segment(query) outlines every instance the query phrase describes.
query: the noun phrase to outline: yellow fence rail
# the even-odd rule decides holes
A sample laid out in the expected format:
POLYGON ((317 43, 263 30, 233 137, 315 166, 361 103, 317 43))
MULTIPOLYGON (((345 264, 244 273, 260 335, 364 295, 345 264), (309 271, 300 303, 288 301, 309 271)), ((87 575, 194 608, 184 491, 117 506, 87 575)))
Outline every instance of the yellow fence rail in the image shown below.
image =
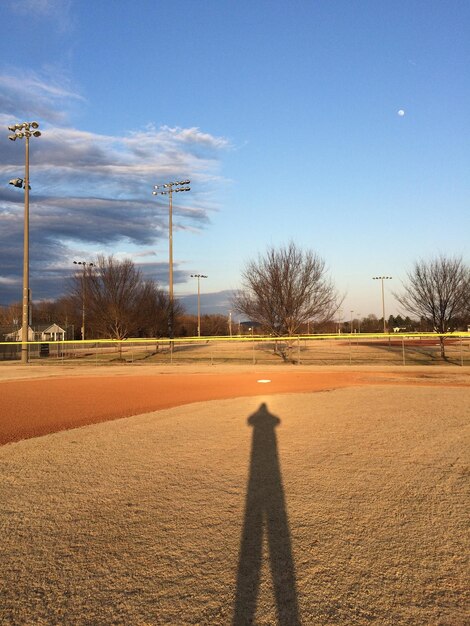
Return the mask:
MULTIPOLYGON (((212 365, 227 363, 235 364, 240 363, 266 364, 287 363, 307 365, 359 364, 364 365, 384 364, 423 365, 441 364, 470 365, 470 332, 442 333, 357 333, 301 335, 281 337, 251 334, 227 336, 203 337, 154 338, 102 339, 24 342, 28 346, 29 358, 32 363, 60 363, 66 361, 99 365, 117 363, 148 364, 161 364, 208 363, 212 365), (445 338, 446 361, 441 358, 439 337, 445 338)), ((0 361, 18 361, 23 342, 10 342, 0 342, 0 361)))

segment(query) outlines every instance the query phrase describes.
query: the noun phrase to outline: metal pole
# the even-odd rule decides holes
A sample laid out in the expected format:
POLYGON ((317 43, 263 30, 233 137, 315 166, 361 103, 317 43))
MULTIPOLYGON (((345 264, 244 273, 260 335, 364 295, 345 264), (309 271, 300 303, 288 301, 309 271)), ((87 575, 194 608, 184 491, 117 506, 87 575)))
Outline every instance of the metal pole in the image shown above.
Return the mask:
POLYGON ((381 283, 382 297, 382 301, 383 321, 383 330, 384 334, 386 334, 386 330, 385 313, 384 294, 384 279, 385 278, 381 277, 381 283))
POLYGON ((168 324, 169 334, 169 338, 173 340, 174 334, 174 330, 173 326, 174 316, 173 285, 173 238, 172 215, 172 188, 170 185, 168 194, 169 196, 169 294, 170 306, 168 324))
POLYGON ((200 339, 201 334, 200 319, 200 277, 198 274, 197 279, 198 289, 197 298, 198 318, 198 336, 200 339))
POLYGON ((84 263, 83 267, 82 284, 82 341, 86 340, 85 339, 85 313, 86 303, 85 305, 86 297, 86 278, 85 273, 86 269, 86 265, 84 263))
POLYGON ((173 280, 173 247, 172 200, 173 191, 178 192, 185 192, 190 191, 190 187, 185 186, 190 183, 190 180, 186 180, 182 181, 178 181, 165 183, 162 185, 155 185, 152 194, 155 195, 169 195, 169 281, 169 304, 168 327, 168 332, 170 340, 174 338, 174 303, 173 280))
POLYGON ((28 363, 28 349, 29 311, 29 137, 25 136, 25 169, 24 192, 24 242, 23 265, 23 290, 22 313, 22 334, 21 361, 24 365, 28 363))
POLYGON ((383 333, 386 334, 386 330, 385 309, 384 288, 384 279, 392 279, 392 277, 390 276, 376 276, 371 278, 373 278, 373 280, 381 280, 381 288, 382 304, 383 326, 383 333))
POLYGON ((86 311, 87 289, 87 267, 92 267, 95 265, 93 263, 84 261, 72 261, 76 265, 82 266, 81 285, 82 307, 82 314, 81 337, 83 342, 86 338, 86 311))
POLYGON ((29 191, 30 187, 29 182, 29 140, 31 136, 38 137, 42 135, 38 129, 39 125, 36 121, 8 126, 8 130, 14 134, 9 135, 9 139, 13 141, 17 139, 25 138, 25 173, 24 180, 20 179, 14 179, 9 182, 16 187, 24 187, 24 235, 23 258, 23 283, 22 306, 22 326, 21 349, 21 362, 26 365, 29 361, 28 346, 28 336, 30 321, 30 308, 31 298, 29 286, 29 191))

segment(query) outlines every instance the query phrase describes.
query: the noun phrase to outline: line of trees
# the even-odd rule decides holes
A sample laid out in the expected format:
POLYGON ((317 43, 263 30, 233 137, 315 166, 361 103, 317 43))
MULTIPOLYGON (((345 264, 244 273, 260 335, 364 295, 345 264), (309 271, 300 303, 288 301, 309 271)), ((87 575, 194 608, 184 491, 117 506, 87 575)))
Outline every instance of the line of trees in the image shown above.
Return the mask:
POLYGON ((158 336, 166 333, 168 326, 169 300, 167 293, 160 289, 153 280, 144 279, 142 273, 129 258, 121 261, 111 256, 106 257, 101 255, 93 266, 86 266, 84 270, 71 278, 69 290, 69 298, 76 313, 85 309, 87 331, 92 329, 94 337, 108 337, 121 340, 131 336, 158 336))
MULTIPOLYGON (((331 326, 333 317, 340 307, 342 299, 327 273, 325 262, 314 251, 302 251, 293 242, 277 249, 271 247, 264 256, 248 262, 242 274, 242 288, 234 298, 234 309, 256 323, 265 331, 275 336, 292 336, 312 323, 319 327, 331 326)), ((442 255, 429 261, 418 261, 408 273, 402 292, 394 295, 404 311, 417 317, 419 321, 414 323, 409 317, 389 319, 389 329, 399 326, 414 331, 419 324, 419 330, 431 330, 440 334, 451 332, 459 328, 465 328, 470 318, 470 268, 461 257, 451 258, 442 255)), ((373 315, 363 320, 361 331, 375 331, 373 315)), ((445 359, 445 337, 439 336, 441 355, 445 359)), ((348 328, 348 323, 344 321, 342 329, 348 328)), ((349 332, 353 328, 350 321, 349 332)))
MULTIPOLYGON (((80 339, 84 312, 85 314, 86 339, 109 338, 121 340, 130 337, 168 337, 169 295, 152 280, 146 279, 130 259, 119 260, 111 256, 99 256, 94 264, 86 266, 69 279, 66 295, 56 300, 40 301, 33 304, 32 327, 56 323, 64 329, 68 339, 80 339)), ((194 336, 197 332, 197 316, 186 313, 181 303, 174 300, 175 336, 194 336)), ((20 303, 0 308, 0 336, 17 329, 21 323, 22 308, 20 303)), ((228 319, 220 315, 202 315, 201 320, 201 334, 206 335, 228 334, 228 319)))
MULTIPOLYGON (((308 332, 351 332, 351 321, 337 322, 337 313, 344 298, 338 291, 330 277, 324 260, 312 250, 305 251, 292 243, 278 248, 270 247, 265 254, 247 263, 242 273, 242 287, 233 298, 232 308, 256 327, 258 333, 287 336, 308 332)), ((87 266, 71 278, 66 295, 54 301, 39 302, 34 305, 34 323, 39 324, 56 322, 79 339, 84 308, 86 317, 86 338, 168 337, 169 295, 152 280, 146 279, 130 259, 120 261, 111 256, 99 256, 95 264, 87 266)), ((396 327, 410 331, 432 331, 443 333, 466 328, 470 320, 470 268, 461 257, 451 258, 442 255, 429 261, 417 261, 408 274, 402 292, 393 294, 405 312, 415 317, 391 316, 387 319, 389 331, 396 327)), ((179 302, 174 300, 175 336, 195 336, 197 327, 197 316, 187 314, 179 302)), ((221 315, 202 315, 201 320, 201 335, 229 335, 228 318, 221 315)), ((0 308, 0 327, 18 326, 21 315, 21 304, 0 308)), ((353 320, 354 329, 364 332, 377 332, 384 322, 372 314, 360 320, 353 320)), ((441 355, 445 359, 445 339, 441 337, 441 355)))

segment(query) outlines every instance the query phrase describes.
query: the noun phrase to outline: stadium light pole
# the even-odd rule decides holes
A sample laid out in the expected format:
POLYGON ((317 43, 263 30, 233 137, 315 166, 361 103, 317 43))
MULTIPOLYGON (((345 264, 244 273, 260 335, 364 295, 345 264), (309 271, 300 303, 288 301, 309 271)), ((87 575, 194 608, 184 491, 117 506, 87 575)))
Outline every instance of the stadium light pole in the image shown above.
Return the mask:
POLYGON ((350 332, 352 335, 353 331, 353 316, 354 310, 350 310, 350 332))
POLYGON ((382 302, 383 324, 383 333, 386 334, 386 330, 385 311, 384 290, 384 280, 392 279, 392 277, 390 276, 375 276, 377 277, 373 277, 372 276, 373 280, 381 280, 381 288, 382 302))
MULTIPOLYGON (((37 137, 41 136, 38 123, 34 121, 8 126, 8 130, 14 134, 9 135, 9 139, 13 141, 24 138, 25 140, 25 175, 23 183, 24 193, 24 217, 23 260, 23 287, 22 310, 22 333, 21 362, 26 365, 29 361, 28 348, 29 310, 30 306, 29 273, 29 192, 30 188, 29 181, 29 140, 32 136, 37 137)), ((10 183, 17 187, 21 187, 21 179, 16 179, 10 183)))
POLYGON ((86 305, 86 267, 92 267, 95 265, 91 262, 77 261, 73 261, 73 264, 83 266, 82 283, 82 326, 81 330, 82 340, 85 341, 85 321, 86 313, 85 315, 86 305))
POLYGON ((196 278, 197 278, 198 291, 197 292, 197 304, 198 326, 197 330, 199 338, 201 335, 200 314, 200 280, 201 278, 205 278, 209 277, 207 275, 197 274, 191 274, 191 277, 196 278))
POLYGON ((156 196, 159 195, 168 195, 169 199, 169 295, 170 307, 168 323, 169 333, 169 338, 173 340, 174 332, 174 306, 173 283, 173 235, 172 212, 173 214, 172 199, 173 193, 184 192, 190 191, 190 180, 185 180, 181 181, 171 182, 159 185, 155 185, 152 194, 156 196))

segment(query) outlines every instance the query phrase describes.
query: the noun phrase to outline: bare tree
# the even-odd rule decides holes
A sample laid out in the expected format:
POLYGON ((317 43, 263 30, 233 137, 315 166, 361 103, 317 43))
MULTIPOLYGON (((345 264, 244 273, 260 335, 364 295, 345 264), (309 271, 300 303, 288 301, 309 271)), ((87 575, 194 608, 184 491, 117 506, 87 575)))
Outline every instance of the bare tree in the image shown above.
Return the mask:
POLYGON ((248 262, 242 274, 242 288, 233 299, 233 306, 236 311, 247 316, 250 321, 257 322, 268 332, 276 336, 293 336, 302 325, 314 321, 320 322, 331 318, 340 305, 340 297, 332 282, 328 277, 325 262, 314 252, 301 250, 292 242, 278 249, 271 247, 264 256, 259 256, 257 260, 248 262))
POLYGON ((226 316, 219 314, 204 314, 201 318, 201 335, 206 336, 221 336, 227 334, 227 320, 226 316))
POLYGON ((4 335, 11 332, 16 331, 21 323, 21 319, 22 303, 21 302, 13 304, 6 306, 0 306, 0 341, 4 341, 4 335))
POLYGON ((165 300, 162 306, 167 316, 168 303, 152 281, 146 281, 130 259, 120 261, 111 256, 107 257, 99 256, 96 264, 92 267, 87 267, 85 274, 75 276, 72 280, 72 294, 78 309, 84 301, 86 311, 87 323, 96 335, 121 340, 133 335, 141 334, 145 330, 154 330, 158 324, 158 319, 151 320, 153 315, 157 318, 159 302, 165 300))
MULTIPOLYGON (((405 310, 431 322, 434 332, 442 334, 454 330, 458 319, 464 317, 468 312, 468 305, 470 294, 470 267, 466 265, 461 257, 451 258, 442 255, 429 261, 416 261, 413 268, 407 275, 408 281, 404 286, 404 292, 400 294, 393 294, 405 310)), ((439 336, 441 357, 445 359, 445 337, 439 336)))
POLYGON ((132 261, 128 259, 118 261, 111 257, 98 256, 96 267, 89 271, 89 275, 85 277, 86 283, 86 306, 88 310, 88 316, 98 333, 105 337, 110 337, 121 340, 134 333, 138 324, 143 288, 143 281, 140 271, 136 269, 132 261))
POLYGON ((161 336, 162 334, 166 334, 168 325, 169 302, 169 298, 167 293, 157 287, 154 281, 146 281, 143 287, 143 291, 141 301, 140 320, 140 333, 153 337, 161 336))
MULTIPOLYGON (((140 332, 145 334, 145 336, 158 337, 167 336, 168 332, 168 325, 170 310, 170 303, 169 294, 165 291, 157 286, 155 282, 148 279, 145 283, 141 303, 141 309, 140 332)), ((173 317, 176 324, 184 310, 181 304, 178 300, 174 300, 173 305, 173 317)))

